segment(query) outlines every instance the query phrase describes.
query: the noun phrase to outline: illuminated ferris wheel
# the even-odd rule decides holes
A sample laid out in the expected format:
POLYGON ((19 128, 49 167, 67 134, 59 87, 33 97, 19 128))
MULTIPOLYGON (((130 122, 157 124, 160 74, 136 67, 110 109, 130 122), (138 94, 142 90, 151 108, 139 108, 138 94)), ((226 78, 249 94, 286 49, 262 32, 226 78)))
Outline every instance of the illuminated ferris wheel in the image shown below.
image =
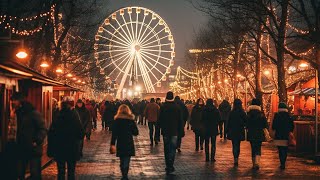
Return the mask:
POLYGON ((118 84, 119 84, 116 97, 120 98, 123 89, 137 84, 141 84, 147 93, 154 93, 157 86, 161 86, 161 81, 165 81, 166 77, 166 74, 170 73, 170 67, 173 66, 175 54, 175 46, 173 36, 166 22, 156 13, 148 9, 140 7, 127 7, 118 10, 106 18, 99 28, 95 37, 94 54, 97 66, 100 67, 101 74, 105 74, 107 78, 114 80, 118 84))

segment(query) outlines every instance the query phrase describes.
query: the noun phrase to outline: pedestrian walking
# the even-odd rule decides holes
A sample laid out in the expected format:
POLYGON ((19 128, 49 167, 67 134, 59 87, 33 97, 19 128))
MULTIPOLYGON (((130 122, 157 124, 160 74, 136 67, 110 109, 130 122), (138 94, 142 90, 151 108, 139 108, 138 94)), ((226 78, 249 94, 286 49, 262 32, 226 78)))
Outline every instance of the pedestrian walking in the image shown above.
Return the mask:
POLYGON ((230 112, 227 129, 226 128, 227 134, 227 139, 231 140, 232 142, 232 149, 234 160, 234 166, 237 167, 238 165, 238 160, 240 153, 240 143, 245 140, 245 125, 247 120, 247 116, 242 106, 242 101, 239 99, 235 99, 233 104, 233 108, 231 112, 230 112))
POLYGON ((199 147, 200 145, 200 150, 203 150, 204 136, 204 126, 202 120, 202 114, 204 107, 204 100, 200 98, 199 98, 196 103, 192 110, 191 114, 191 118, 190 123, 195 134, 195 139, 196 151, 199 151, 199 147))
POLYGON ((26 170, 29 163, 31 177, 29 179, 41 179, 41 168, 42 146, 47 133, 45 126, 44 120, 41 115, 34 107, 31 103, 25 100, 25 97, 22 93, 18 92, 13 94, 11 98, 14 108, 17 122, 16 137, 18 168, 18 178, 21 180, 25 179, 26 170))
POLYGON ((215 162, 216 144, 216 137, 218 134, 218 122, 220 121, 221 117, 218 109, 214 106, 213 101, 212 99, 208 99, 204 108, 202 116, 202 120, 205 128, 205 134, 204 132, 205 138, 205 146, 206 162, 209 162, 209 155, 210 157, 211 162, 215 162), (209 147, 211 141, 211 157, 210 154, 209 147))
POLYGON ((164 151, 166 167, 166 173, 169 174, 173 173, 175 170, 174 165, 177 143, 177 138, 179 134, 183 129, 183 124, 181 116, 181 111, 178 105, 174 102, 174 98, 173 94, 170 90, 166 95, 166 99, 160 109, 159 122, 160 128, 161 126, 162 131, 164 146, 164 151))
POLYGON ((191 99, 189 102, 188 100, 186 104, 188 104, 186 106, 188 110, 188 115, 187 126, 187 130, 189 130, 191 126, 190 123, 191 117, 191 113, 194 106, 192 103, 191 99))
POLYGON ((265 138, 263 129, 268 127, 267 122, 267 121, 265 116, 261 109, 261 104, 259 100, 257 99, 253 99, 251 105, 247 108, 249 109, 248 116, 247 127, 248 131, 247 136, 247 140, 250 141, 252 154, 252 160, 253 168, 254 170, 258 170, 260 166, 261 150, 261 146, 263 141, 265 141, 265 138))
POLYGON ((116 144, 116 156, 120 158, 120 167, 122 175, 122 179, 128 179, 128 175, 131 156, 135 156, 135 148, 133 138, 133 136, 137 136, 139 133, 137 126, 134 120, 134 116, 132 112, 128 106, 124 104, 122 104, 119 108, 117 113, 114 118, 115 118, 114 125, 113 123, 113 128, 111 142, 111 146, 110 151, 112 151, 113 150, 116 144))
MULTIPOLYGON (((90 132, 91 134, 91 128, 92 126, 90 124, 90 113, 88 109, 85 106, 82 100, 80 99, 78 99, 76 103, 75 110, 80 119, 82 130, 86 134, 90 132)), ((83 152, 84 136, 83 137, 80 142, 80 157, 83 157, 83 152)), ((88 135, 87 138, 88 140, 88 135)))
MULTIPOLYGON (((161 129, 159 124, 157 121, 155 131, 155 138, 158 143, 160 142, 161 129)), ((161 109, 162 103, 160 98, 156 98, 156 102, 161 109)))
POLYGON ((91 133, 91 132, 93 128, 93 123, 95 114, 93 105, 92 104, 89 100, 88 98, 85 102, 85 107, 89 112, 90 118, 87 126, 85 127, 87 128, 86 131, 85 135, 88 141, 89 139, 90 141, 91 133))
POLYGON ((114 120, 114 117, 116 110, 113 104, 109 101, 105 101, 103 115, 102 114, 103 127, 107 130, 112 131, 112 124, 114 120))
POLYGON ((180 154, 181 150, 181 147, 182 139, 185 135, 184 128, 188 118, 189 114, 188 110, 184 103, 180 98, 179 96, 176 96, 174 101, 175 101, 180 108, 181 112, 181 116, 183 124, 183 130, 178 134, 177 145, 177 150, 180 154))
POLYGON ((141 125, 146 125, 146 120, 144 115, 144 111, 146 107, 147 104, 145 100, 142 100, 140 104, 140 113, 141 117, 139 122, 140 122, 141 125))
POLYGON ((147 104, 144 114, 146 119, 147 119, 148 123, 149 131, 150 142, 150 146, 154 146, 153 145, 155 141, 156 146, 157 144, 158 146, 158 142, 156 138, 158 135, 156 130, 156 126, 158 119, 160 111, 160 109, 159 105, 157 105, 154 98, 151 98, 150 103, 147 104))
POLYGON ((275 136, 274 141, 275 144, 278 148, 280 163, 280 169, 285 169, 287 156, 288 146, 289 133, 293 133, 294 127, 293 119, 291 117, 288 111, 288 108, 286 104, 282 102, 280 102, 278 106, 278 111, 279 112, 275 113, 274 118, 272 124, 272 128, 275 132, 275 136))
POLYGON ((225 129, 226 130, 229 117, 229 114, 231 110, 231 106, 227 99, 225 99, 225 101, 224 99, 220 105, 219 104, 219 109, 221 116, 221 121, 219 122, 220 138, 222 138, 222 136, 225 140, 226 138, 226 133, 225 129))

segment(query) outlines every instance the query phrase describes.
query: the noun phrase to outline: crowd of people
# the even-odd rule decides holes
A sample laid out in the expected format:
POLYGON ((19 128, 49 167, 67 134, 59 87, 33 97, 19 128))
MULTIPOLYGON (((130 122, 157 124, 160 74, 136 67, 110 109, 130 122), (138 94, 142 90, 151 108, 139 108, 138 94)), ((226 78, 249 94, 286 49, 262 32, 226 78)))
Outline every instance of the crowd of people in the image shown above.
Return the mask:
MULTIPOLYGON (((79 99, 75 102, 71 97, 64 97, 60 108, 54 106, 52 123, 48 131, 45 127, 42 117, 22 95, 17 93, 12 96, 14 108, 13 114, 17 119, 17 129, 13 131, 15 143, 15 150, 17 154, 22 155, 17 157, 17 163, 9 163, 10 172, 12 179, 25 179, 26 164, 30 164, 31 179, 41 179, 41 164, 42 148, 46 135, 48 136, 48 144, 47 155, 57 161, 58 179, 65 179, 66 171, 68 179, 75 179, 76 164, 83 156, 83 148, 84 140, 90 140, 91 132, 97 129, 97 120, 101 117, 102 130, 111 132, 110 152, 120 158, 120 167, 122 174, 122 179, 128 179, 128 175, 131 156, 135 156, 135 149, 133 137, 139 134, 138 125, 149 125, 150 146, 157 146, 161 141, 160 135, 162 135, 165 159, 166 173, 170 174, 175 171, 174 164, 176 152, 181 152, 181 146, 185 131, 191 129, 194 133, 195 151, 205 151, 205 162, 215 162, 216 146, 217 135, 222 139, 232 141, 232 150, 234 158, 234 166, 237 167, 239 163, 240 147, 241 141, 248 140, 251 146, 252 164, 253 170, 259 170, 260 164, 262 142, 266 140, 266 131, 269 126, 258 99, 253 99, 250 106, 245 110, 240 99, 235 99, 232 106, 226 98, 219 104, 213 99, 184 100, 168 91, 164 103, 160 98, 138 101, 121 100, 111 101, 105 100, 99 103, 85 99, 79 99)), ((285 103, 279 103, 279 112, 275 113, 271 129, 275 131, 275 142, 278 147, 280 163, 280 168, 285 169, 287 156, 289 135, 294 129, 293 121, 285 103)))

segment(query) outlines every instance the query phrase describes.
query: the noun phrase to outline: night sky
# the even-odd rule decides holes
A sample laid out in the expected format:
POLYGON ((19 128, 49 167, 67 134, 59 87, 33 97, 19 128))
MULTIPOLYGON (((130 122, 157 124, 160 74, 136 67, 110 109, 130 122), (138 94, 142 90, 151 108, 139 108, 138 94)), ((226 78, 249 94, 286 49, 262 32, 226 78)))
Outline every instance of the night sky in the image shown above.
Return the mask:
POLYGON ((132 6, 138 6, 147 8, 153 11, 161 16, 166 22, 171 30, 172 31, 176 46, 176 56, 175 61, 180 61, 176 64, 183 64, 185 57, 185 53, 188 48, 188 44, 192 43, 193 36, 202 25, 206 24, 207 18, 208 18, 204 13, 200 12, 196 9, 186 0, 109 0, 106 4, 106 8, 112 12, 117 10, 123 7, 132 6))

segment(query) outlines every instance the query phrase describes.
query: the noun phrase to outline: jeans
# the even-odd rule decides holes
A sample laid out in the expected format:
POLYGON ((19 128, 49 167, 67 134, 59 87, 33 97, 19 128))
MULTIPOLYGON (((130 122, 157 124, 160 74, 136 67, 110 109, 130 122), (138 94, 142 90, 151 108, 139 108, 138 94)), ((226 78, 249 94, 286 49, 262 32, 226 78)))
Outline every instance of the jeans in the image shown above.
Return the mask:
POLYGON ((66 165, 67 163, 68 176, 68 180, 75 180, 75 173, 76 161, 61 161, 57 160, 56 163, 57 161, 58 175, 58 180, 63 180, 65 179, 65 175, 66 165))
POLYGON ((196 150, 199 150, 199 144, 202 150, 203 149, 204 137, 200 130, 194 130, 195 134, 195 140, 196 150), (200 139, 200 143, 199 141, 200 139))
POLYGON ((30 166, 30 175, 31 173, 30 179, 33 180, 40 180, 41 178, 41 157, 37 157, 30 160, 20 160, 18 163, 18 176, 20 180, 24 180, 25 178, 26 169, 29 162, 30 166))
POLYGON ((158 123, 156 123, 155 128, 155 141, 160 142, 160 136, 161 132, 160 134, 161 129, 158 123))
POLYGON ((252 157, 254 157, 258 155, 261 156, 261 148, 262 142, 258 141, 254 142, 256 141, 250 141, 252 154, 252 157))
POLYGON ((239 158, 240 152, 240 145, 241 141, 239 140, 232 140, 232 149, 234 158, 239 158))
POLYGON ((286 162, 287 156, 288 147, 286 146, 278 146, 279 156, 280 161, 281 165, 283 165, 284 166, 286 162))
POLYGON ((165 160, 166 166, 166 170, 173 170, 174 168, 173 166, 175 158, 177 142, 177 136, 165 136, 165 135, 163 136, 164 148, 165 160))
POLYGON ((153 141, 156 141, 156 137, 154 131, 155 129, 156 131, 156 122, 148 122, 149 131, 149 135, 151 144, 153 144, 153 141))
POLYGON ((211 139, 211 159, 212 161, 215 157, 216 149, 216 136, 206 136, 205 139, 205 149, 206 157, 207 161, 209 159, 210 151, 209 152, 210 141, 211 139))
POLYGON ((123 177, 127 177, 128 175, 129 168, 130 162, 131 157, 129 156, 122 156, 124 157, 120 157, 120 166, 121 172, 123 177))

